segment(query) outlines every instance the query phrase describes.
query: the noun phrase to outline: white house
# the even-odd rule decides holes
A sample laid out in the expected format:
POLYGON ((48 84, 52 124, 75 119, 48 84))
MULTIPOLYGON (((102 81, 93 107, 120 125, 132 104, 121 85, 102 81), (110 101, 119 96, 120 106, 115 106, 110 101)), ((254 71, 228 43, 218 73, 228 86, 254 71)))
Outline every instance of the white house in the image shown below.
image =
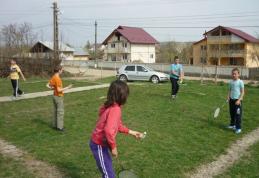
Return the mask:
POLYGON ((155 63, 156 59, 155 46, 158 42, 149 34, 141 28, 122 26, 120 26, 116 29, 104 40, 103 45, 105 45, 104 56, 105 56, 104 60, 113 61, 124 61, 131 62, 136 61, 146 63, 155 63))

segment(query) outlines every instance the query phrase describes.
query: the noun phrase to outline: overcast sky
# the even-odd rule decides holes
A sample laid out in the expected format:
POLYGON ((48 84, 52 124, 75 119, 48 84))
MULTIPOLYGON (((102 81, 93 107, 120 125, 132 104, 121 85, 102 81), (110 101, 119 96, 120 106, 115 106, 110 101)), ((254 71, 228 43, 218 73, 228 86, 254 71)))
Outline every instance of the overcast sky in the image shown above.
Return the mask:
MULTIPOLYGON (((201 39, 203 33, 219 25, 233 27, 237 28, 257 37, 259 36, 259 0, 90 0, 58 0, 59 14, 59 21, 60 37, 62 42, 68 43, 75 47, 79 47, 85 45, 88 39, 92 44, 94 41, 94 21, 97 20, 98 26, 98 42, 103 42, 108 35, 119 25, 142 27, 160 42, 172 40, 179 41, 197 41, 201 39)), ((34 30, 38 35, 39 40, 48 41, 52 40, 52 27, 53 19, 52 6, 53 0, 0 0, 0 27, 1 29, 4 25, 27 22, 32 24, 34 30)))

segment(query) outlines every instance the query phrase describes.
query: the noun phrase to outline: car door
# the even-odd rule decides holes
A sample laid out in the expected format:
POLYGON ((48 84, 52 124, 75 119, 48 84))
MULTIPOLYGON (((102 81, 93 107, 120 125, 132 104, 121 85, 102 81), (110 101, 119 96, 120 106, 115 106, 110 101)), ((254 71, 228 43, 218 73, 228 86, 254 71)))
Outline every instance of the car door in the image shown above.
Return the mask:
POLYGON ((125 68, 125 73, 127 76, 129 81, 130 80, 136 80, 136 71, 135 67, 136 69, 135 65, 127 65, 125 68))
POLYGON ((149 71, 143 66, 137 65, 137 76, 138 80, 149 80, 150 76, 149 71))

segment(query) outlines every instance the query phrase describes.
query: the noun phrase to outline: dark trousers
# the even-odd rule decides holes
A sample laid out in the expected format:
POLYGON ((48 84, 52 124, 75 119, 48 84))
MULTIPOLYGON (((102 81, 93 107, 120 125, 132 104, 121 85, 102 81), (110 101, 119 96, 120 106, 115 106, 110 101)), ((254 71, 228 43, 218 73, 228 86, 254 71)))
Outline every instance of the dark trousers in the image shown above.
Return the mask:
POLYGON ((19 88, 19 84, 18 80, 15 80, 11 79, 11 81, 13 89, 13 96, 15 96, 16 98, 17 94, 21 95, 23 93, 19 88))
POLYGON ((241 129, 241 125, 242 111, 242 107, 240 102, 240 105, 236 105, 235 102, 238 100, 236 99, 230 99, 229 104, 229 110, 231 119, 230 121, 230 125, 232 126, 236 126, 236 129, 241 129))
POLYGON ((170 79, 171 81, 171 87, 172 87, 171 91, 171 95, 176 95, 178 93, 179 87, 178 80, 180 79, 176 79, 171 77, 170 79))

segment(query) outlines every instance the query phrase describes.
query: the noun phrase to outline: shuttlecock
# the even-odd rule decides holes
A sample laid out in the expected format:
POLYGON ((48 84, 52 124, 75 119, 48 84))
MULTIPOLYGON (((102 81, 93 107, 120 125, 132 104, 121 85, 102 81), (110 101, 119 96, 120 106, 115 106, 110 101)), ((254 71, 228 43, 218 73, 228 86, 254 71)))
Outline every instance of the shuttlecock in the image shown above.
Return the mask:
POLYGON ((143 140, 145 138, 147 133, 145 132, 144 132, 141 137, 143 140))

